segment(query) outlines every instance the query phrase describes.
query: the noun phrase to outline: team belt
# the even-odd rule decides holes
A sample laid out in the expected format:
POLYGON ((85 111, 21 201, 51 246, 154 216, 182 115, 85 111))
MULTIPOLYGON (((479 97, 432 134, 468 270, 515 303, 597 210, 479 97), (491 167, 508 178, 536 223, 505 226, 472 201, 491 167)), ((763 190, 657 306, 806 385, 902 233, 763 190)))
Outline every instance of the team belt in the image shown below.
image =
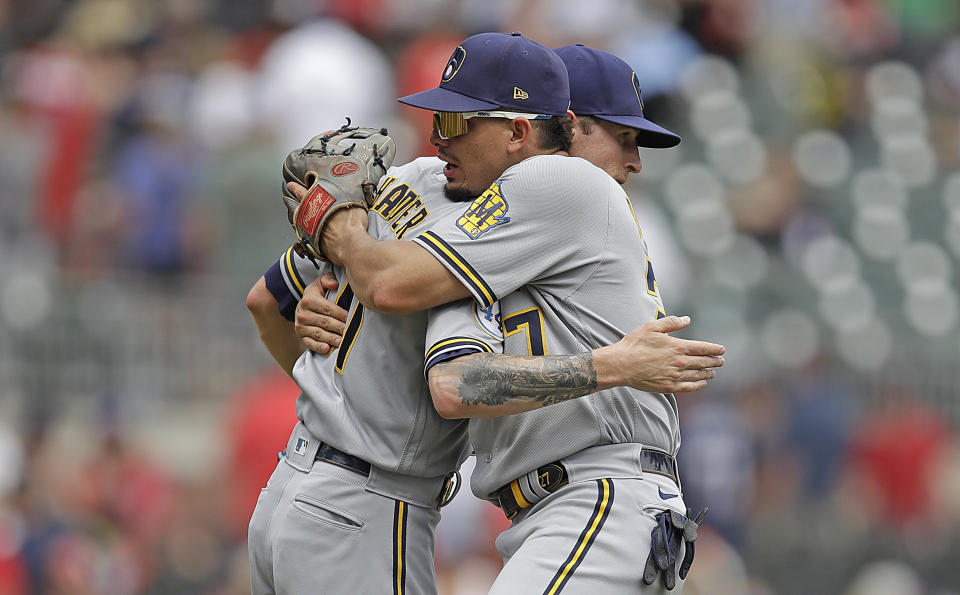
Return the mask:
MULTIPOLYGON (((512 520, 521 510, 529 507, 568 483, 567 470, 559 460, 540 467, 536 471, 517 478, 495 492, 496 501, 508 519, 512 520)), ((661 451, 642 449, 640 456, 641 470, 646 473, 654 473, 668 477, 680 486, 677 470, 677 463, 673 456, 661 451)))
MULTIPOLYGON (((370 476, 371 464, 364 460, 339 450, 325 443, 320 443, 315 458, 347 469, 358 473, 364 476, 370 476)), ((443 482, 440 493, 436 500, 437 507, 442 507, 448 504, 458 492, 461 484, 459 472, 455 471, 446 476, 443 482)))
POLYGON ((316 455, 316 459, 325 461, 332 464, 354 471, 365 476, 369 476, 371 466, 368 462, 333 447, 323 442, 318 448, 316 455))

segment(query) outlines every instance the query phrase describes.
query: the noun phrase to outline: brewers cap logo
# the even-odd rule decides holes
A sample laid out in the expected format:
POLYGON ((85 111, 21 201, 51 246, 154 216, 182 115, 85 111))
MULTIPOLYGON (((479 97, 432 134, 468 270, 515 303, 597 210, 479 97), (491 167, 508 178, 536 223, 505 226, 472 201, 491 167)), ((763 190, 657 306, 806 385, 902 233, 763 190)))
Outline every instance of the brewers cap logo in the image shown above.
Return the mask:
POLYGON ((472 239, 476 239, 494 227, 509 222, 510 218, 506 216, 509 208, 508 204, 502 195, 498 183, 494 182, 487 190, 474 201, 463 215, 457 220, 457 226, 472 239))
POLYGON ((641 116, 644 109, 645 109, 637 76, 634 71, 632 74, 632 82, 641 110, 641 116))
POLYGON ((462 46, 458 46, 453 53, 444 70, 442 77, 442 82, 448 82, 457 74, 463 63, 466 55, 466 51, 462 46))

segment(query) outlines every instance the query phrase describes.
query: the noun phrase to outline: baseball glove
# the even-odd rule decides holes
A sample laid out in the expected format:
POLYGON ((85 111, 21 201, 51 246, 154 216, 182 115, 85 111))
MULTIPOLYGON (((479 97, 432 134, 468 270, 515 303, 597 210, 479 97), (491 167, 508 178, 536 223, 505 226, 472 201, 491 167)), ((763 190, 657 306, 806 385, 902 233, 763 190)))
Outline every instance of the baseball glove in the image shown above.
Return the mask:
POLYGON ((354 207, 368 208, 373 202, 378 182, 392 163, 396 152, 395 144, 385 128, 380 129, 352 127, 347 117, 347 124, 338 129, 315 136, 303 147, 290 152, 284 161, 282 196, 289 220, 297 236, 297 246, 310 258, 324 259, 319 244, 323 228, 330 216, 341 208, 354 207), (307 187, 308 191, 302 202, 287 188, 287 183, 292 181, 307 187))

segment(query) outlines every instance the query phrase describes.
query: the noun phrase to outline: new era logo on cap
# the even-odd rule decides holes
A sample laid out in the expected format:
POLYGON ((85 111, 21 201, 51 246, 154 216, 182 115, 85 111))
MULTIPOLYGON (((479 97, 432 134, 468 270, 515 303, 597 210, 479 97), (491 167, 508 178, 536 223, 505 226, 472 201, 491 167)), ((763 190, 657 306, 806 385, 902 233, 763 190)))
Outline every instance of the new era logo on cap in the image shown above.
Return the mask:
POLYGON ((468 112, 503 109, 556 116, 565 115, 570 103, 570 92, 567 70, 557 54, 548 48, 516 32, 511 34, 501 33, 484 33, 472 36, 463 41, 453 52, 445 67, 438 87, 400 98, 400 102, 419 108, 442 112, 468 112))

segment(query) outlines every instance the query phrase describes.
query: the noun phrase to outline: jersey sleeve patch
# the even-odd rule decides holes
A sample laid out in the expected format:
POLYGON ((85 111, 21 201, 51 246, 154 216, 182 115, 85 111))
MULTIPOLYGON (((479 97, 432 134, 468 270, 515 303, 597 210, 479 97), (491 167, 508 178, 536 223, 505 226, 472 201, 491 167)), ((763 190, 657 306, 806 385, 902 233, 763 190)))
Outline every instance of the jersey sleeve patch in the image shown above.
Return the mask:
POLYGON ((489 307, 496 301, 496 297, 491 287, 487 284, 476 270, 451 246, 436 234, 429 231, 423 233, 413 240, 426 249, 445 265, 470 291, 476 300, 484 307, 489 307))
POLYGON ((502 193, 498 182, 495 182, 475 200, 458 220, 456 225, 469 237, 475 240, 494 227, 507 223, 511 220, 507 215, 509 206, 502 193))
POLYGON ((482 341, 469 337, 451 337, 435 343, 427 352, 424 370, 425 376, 430 368, 439 363, 451 360, 464 355, 483 352, 492 353, 493 351, 491 347, 482 341))
POLYGON ((482 307, 476 303, 474 305, 474 317, 479 327, 496 341, 503 341, 504 337, 502 325, 502 321, 499 301, 490 306, 482 307))

